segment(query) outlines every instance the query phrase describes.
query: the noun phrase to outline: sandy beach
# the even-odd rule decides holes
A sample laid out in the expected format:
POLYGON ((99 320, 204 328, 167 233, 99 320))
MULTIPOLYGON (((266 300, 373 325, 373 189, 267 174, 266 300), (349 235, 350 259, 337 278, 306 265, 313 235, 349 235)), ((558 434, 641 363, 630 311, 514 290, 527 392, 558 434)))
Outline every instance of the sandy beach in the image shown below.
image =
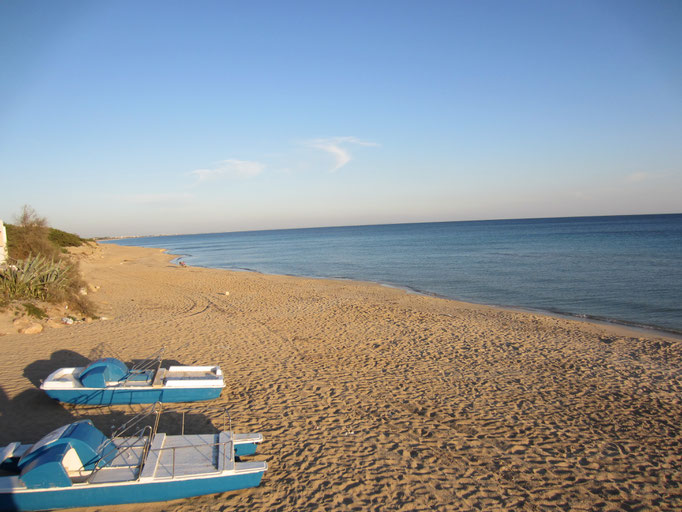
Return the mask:
MULTIPOLYGON (((30 335, 5 332, 0 338, 2 365, 0 369, 0 446, 15 441, 33 442, 51 430, 79 418, 90 418, 106 432, 135 409, 130 407, 78 408, 54 403, 38 389, 41 380, 58 367, 83 365, 90 358, 118 355, 129 363, 165 347, 164 359, 189 365, 220 364, 227 386, 217 401, 173 407, 187 412, 187 429, 222 427, 222 409, 229 407, 234 431, 263 433, 264 439, 256 459, 268 461, 269 468, 259 488, 162 503, 115 507, 126 511, 301 511, 324 510, 390 511, 528 510, 641 511, 682 509, 682 341, 673 338, 621 328, 427 297, 369 283, 309 279, 188 267, 172 264, 172 257, 159 250, 103 245, 79 251, 80 265, 102 320, 83 322, 30 335)), ((178 428, 178 413, 166 420, 168 428, 178 428)))

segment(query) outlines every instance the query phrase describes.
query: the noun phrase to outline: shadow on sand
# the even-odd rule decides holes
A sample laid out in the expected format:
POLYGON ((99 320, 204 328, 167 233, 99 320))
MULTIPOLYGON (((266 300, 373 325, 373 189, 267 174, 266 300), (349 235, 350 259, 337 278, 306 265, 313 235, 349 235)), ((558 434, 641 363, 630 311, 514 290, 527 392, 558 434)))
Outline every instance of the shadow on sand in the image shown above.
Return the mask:
MULTIPOLYGON (((149 405, 113 406, 78 406, 60 403, 52 399, 39 389, 41 383, 51 372, 64 367, 85 367, 93 360, 102 357, 113 357, 109 354, 103 354, 95 350, 87 357, 70 350, 57 350, 48 359, 34 361, 25 367, 23 374, 36 388, 27 389, 12 398, 0 385, 0 446, 15 441, 32 442, 55 429, 72 422, 83 419, 89 419, 106 435, 135 415, 149 408, 149 405)), ((166 411, 161 416, 159 431, 180 434, 184 426, 185 432, 208 433, 217 431, 208 417, 202 414, 185 411, 183 418, 182 404, 164 407, 166 411)), ((165 367, 182 364, 175 360, 163 359, 161 366, 165 367)), ((125 362, 131 368, 143 361, 138 359, 125 362)))
POLYGON ((60 368, 67 367, 83 367, 90 363, 90 359, 76 352, 69 350, 60 350, 53 352, 49 360, 38 360, 31 363, 25 367, 23 374, 37 389, 43 380, 52 372, 60 368))
MULTIPOLYGON (((64 425, 80 420, 88 419, 107 436, 136 415, 153 410, 153 405, 111 406, 76 406, 60 403, 50 398, 39 389, 28 389, 10 400, 4 389, 0 386, 0 423, 3 427, 0 431, 0 447, 14 441, 27 442, 35 442, 46 434, 64 425)), ((214 421, 202 412, 192 412, 182 407, 182 403, 174 406, 162 407, 158 430, 167 434, 217 433, 223 426, 220 421, 214 421)), ((155 415, 151 415, 139 425, 153 425, 155 415)))

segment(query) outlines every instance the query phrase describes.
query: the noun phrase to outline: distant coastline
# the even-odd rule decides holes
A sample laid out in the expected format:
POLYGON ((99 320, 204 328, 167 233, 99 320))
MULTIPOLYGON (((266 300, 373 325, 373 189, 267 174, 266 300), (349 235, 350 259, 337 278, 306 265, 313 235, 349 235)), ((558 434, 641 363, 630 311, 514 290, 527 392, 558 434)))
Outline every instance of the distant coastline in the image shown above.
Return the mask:
POLYGON ((394 223, 364 224, 336 225, 277 228, 268 228, 226 231, 207 231, 176 233, 166 233, 143 235, 126 235, 93 237, 92 240, 102 241, 128 239, 151 238, 181 236, 210 235, 236 233, 252 233, 278 231, 311 230, 321 229, 354 228, 388 226, 402 226, 432 224, 471 223, 502 222, 533 221, 553 221, 583 219, 618 218, 625 217, 649 217, 682 215, 682 212, 667 213, 625 214, 571 216, 547 217, 533 217, 486 219, 455 220, 437 221, 398 222, 394 223))

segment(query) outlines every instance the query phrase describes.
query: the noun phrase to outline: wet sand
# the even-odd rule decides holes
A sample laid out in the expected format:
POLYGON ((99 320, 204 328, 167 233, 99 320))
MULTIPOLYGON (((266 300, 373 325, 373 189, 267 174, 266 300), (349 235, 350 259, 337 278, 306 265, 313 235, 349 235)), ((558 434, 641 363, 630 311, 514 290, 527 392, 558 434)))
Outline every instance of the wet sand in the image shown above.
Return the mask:
MULTIPOLYGON (((2 364, 0 371, 0 446, 16 440, 33 442, 52 429, 77 418, 90 418, 106 432, 137 407, 76 408, 55 403, 38 391, 39 380, 61 366, 78 366, 95 357, 118 355, 127 362, 149 355, 165 345, 165 359, 189 365, 220 364, 228 385, 218 400, 174 407, 187 412, 187 431, 222 427, 222 409, 228 406, 235 431, 260 431, 265 439, 256 457, 270 466, 259 488, 164 503, 123 506, 115 510, 161 511, 464 510, 573 510, 682 510, 682 341, 621 328, 416 295, 370 283, 297 278, 177 266, 162 250, 103 245, 80 254, 85 281, 100 289, 90 295, 104 319, 28 335, 9 333, 0 337, 2 364)), ((164 420, 167 428, 178 428, 181 415, 177 411, 164 420)))

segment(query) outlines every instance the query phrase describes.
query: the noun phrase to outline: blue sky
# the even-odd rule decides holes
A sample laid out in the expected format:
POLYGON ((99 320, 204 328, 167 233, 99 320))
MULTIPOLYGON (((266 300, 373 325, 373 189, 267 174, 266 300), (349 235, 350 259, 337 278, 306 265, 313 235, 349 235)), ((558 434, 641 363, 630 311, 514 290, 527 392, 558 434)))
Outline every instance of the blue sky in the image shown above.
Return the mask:
POLYGON ((289 2, 63 1, 3 0, 0 9, 0 218, 10 222, 27 203, 56 227, 88 236, 188 233, 359 224, 559 216, 682 212, 682 3, 677 0, 607 1, 407 1, 289 2))

